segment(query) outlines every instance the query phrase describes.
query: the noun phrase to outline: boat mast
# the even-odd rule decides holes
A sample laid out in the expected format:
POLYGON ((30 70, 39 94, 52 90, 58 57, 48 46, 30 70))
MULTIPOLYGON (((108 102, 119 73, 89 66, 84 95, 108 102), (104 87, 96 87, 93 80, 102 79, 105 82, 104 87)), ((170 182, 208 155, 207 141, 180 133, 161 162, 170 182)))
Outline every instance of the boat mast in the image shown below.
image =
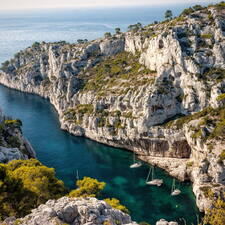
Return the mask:
POLYGON ((146 182, 148 182, 151 172, 151 168, 150 166, 149 170, 146 180, 146 182))
POLYGON ((175 189, 175 178, 173 178, 172 187, 171 194, 175 189))
POLYGON ((79 174, 77 169, 76 172, 76 179, 79 180, 79 174))
POLYGON ((152 168, 152 181, 154 178, 154 165, 152 168))

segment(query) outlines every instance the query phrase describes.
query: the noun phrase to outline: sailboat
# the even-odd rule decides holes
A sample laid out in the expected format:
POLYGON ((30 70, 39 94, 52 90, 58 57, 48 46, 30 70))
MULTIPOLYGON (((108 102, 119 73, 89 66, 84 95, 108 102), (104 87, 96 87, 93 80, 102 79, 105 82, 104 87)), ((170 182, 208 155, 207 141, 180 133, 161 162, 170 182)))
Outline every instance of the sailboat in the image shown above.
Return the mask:
POLYGON ((163 184, 163 180, 161 179, 154 179, 154 167, 150 167, 148 175, 146 179, 146 184, 148 185, 161 186, 163 184), (150 173, 152 176, 152 180, 149 181, 150 173))
POLYGON ((133 158, 133 163, 134 164, 130 165, 131 170, 133 168, 137 168, 141 166, 143 164, 140 162, 136 162, 135 157, 135 153, 134 151, 133 158))
POLYGON ((179 195, 181 192, 179 189, 176 189, 175 184, 175 179, 173 179, 172 187, 171 194, 173 196, 179 195))

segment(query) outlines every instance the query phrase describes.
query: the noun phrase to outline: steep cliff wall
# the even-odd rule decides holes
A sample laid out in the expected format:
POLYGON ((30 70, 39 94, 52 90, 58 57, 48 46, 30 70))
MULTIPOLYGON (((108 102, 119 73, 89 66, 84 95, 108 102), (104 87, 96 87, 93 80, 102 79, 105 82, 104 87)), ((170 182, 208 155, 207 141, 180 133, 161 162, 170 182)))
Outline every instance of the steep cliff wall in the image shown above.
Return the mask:
POLYGON ((14 120, 8 117, 3 115, 2 111, 0 109, 0 163, 6 163, 12 160, 27 159, 33 157, 35 157, 35 153, 32 147, 28 141, 23 137, 21 129, 22 124, 20 120, 14 120))
POLYGON ((225 7, 212 6, 172 20, 150 25, 136 31, 118 34, 108 38, 104 38, 81 44, 69 44, 64 42, 52 43, 36 43, 31 47, 16 54, 13 60, 4 63, 0 77, 0 82, 6 86, 30 93, 35 93, 43 97, 48 98, 58 111, 62 129, 66 130, 75 135, 84 136, 109 145, 125 148, 136 152, 144 160, 158 165, 180 179, 191 179, 199 208, 203 211, 209 207, 211 192, 218 195, 224 191, 225 178, 224 161, 224 138, 225 48, 225 7))

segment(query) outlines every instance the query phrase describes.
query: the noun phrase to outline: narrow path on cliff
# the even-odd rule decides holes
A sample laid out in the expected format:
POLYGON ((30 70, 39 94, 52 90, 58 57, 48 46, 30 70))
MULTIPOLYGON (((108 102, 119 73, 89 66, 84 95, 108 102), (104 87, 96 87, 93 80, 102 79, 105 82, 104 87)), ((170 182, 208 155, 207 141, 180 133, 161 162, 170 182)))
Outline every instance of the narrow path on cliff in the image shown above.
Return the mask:
POLYGON ((155 168, 155 173, 159 178, 164 180, 164 184, 160 188, 146 185, 145 180, 148 173, 149 166, 145 164, 142 167, 135 169, 128 168, 133 161, 133 154, 123 150, 110 147, 97 143, 85 138, 75 137, 61 130, 56 112, 49 102, 37 96, 23 93, 0 86, 0 106, 6 114, 16 118, 20 118, 23 123, 23 130, 24 134, 29 140, 35 149, 39 160, 47 166, 55 168, 57 177, 63 180, 68 188, 73 188, 76 177, 76 170, 79 170, 79 176, 90 176, 106 182, 107 184, 103 197, 115 197, 121 200, 122 203, 127 206, 131 213, 132 219, 138 221, 146 221, 153 224, 161 218, 178 221, 180 217, 184 217, 190 225, 192 223, 196 224, 196 213, 198 213, 190 183, 182 183, 180 187, 182 194, 174 197, 170 195, 172 178, 160 169, 155 168))

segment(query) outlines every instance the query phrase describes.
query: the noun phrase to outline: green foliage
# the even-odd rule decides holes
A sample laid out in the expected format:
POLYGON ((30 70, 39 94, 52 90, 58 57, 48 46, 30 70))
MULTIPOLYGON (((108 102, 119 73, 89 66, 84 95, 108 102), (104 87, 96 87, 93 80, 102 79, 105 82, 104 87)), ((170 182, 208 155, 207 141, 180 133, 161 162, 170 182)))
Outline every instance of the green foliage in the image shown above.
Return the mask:
POLYGON ((207 198, 212 198, 213 194, 213 193, 210 186, 204 186, 200 187, 200 190, 203 191, 204 196, 207 198))
POLYGON ((194 9, 190 7, 191 8, 184 9, 182 13, 180 14, 185 16, 189 15, 194 12, 194 9))
MULTIPOLYGON (((120 94, 127 93, 128 90, 134 89, 138 86, 150 83, 152 83, 156 72, 151 71, 143 67, 138 61, 139 57, 130 53, 122 52, 105 60, 105 61, 101 62, 93 68, 89 70, 89 76, 85 83, 83 87, 83 91, 91 91, 96 92, 96 95, 100 98, 107 95, 107 93, 115 94, 120 94)), ((85 76, 81 78, 86 79, 85 76)))
POLYGON ((9 136, 7 139, 8 147, 17 148, 21 147, 20 146, 20 141, 18 137, 16 136, 9 136))
POLYGON ((192 161, 190 161, 186 163, 187 168, 188 167, 192 167, 194 164, 194 162, 192 161))
POLYGON ((201 79, 206 80, 210 80, 218 82, 223 81, 221 80, 225 79, 225 70, 220 68, 211 68, 207 70, 204 73, 198 77, 201 79))
POLYGON ((69 194, 70 197, 95 197, 99 196, 100 192, 104 189, 105 185, 105 183, 104 182, 100 182, 96 179, 94 179, 89 177, 85 177, 81 180, 78 180, 76 183, 76 184, 78 188, 74 190, 72 190, 69 194))
POLYGON ((199 112, 192 114, 193 115, 184 116, 176 120, 172 120, 164 125, 167 127, 173 127, 177 129, 179 129, 183 128, 184 124, 188 123, 192 120, 194 120, 202 118, 201 121, 196 128, 194 128, 195 133, 191 136, 194 138, 198 138, 201 137, 201 126, 210 124, 214 126, 214 129, 204 138, 207 139, 223 139, 225 136, 225 108, 224 106, 219 108, 214 109, 210 107, 206 108, 203 110, 199 112))
POLYGON ((217 99, 217 101, 221 101, 225 100, 225 93, 221 94, 217 97, 216 101, 217 99))
POLYGON ((167 10, 165 13, 165 19, 172 19, 172 17, 173 15, 171 10, 167 10))
POLYGON ((86 39, 78 39, 77 42, 79 44, 83 44, 88 42, 88 40, 86 39))
POLYGON ((200 5, 196 5, 192 7, 195 11, 201 10, 205 8, 204 7, 200 5))
POLYGON ((138 24, 129 25, 128 27, 128 31, 131 31, 136 32, 142 29, 142 24, 140 23, 136 23, 138 24))
POLYGON ((30 212, 30 210, 45 202, 49 199, 53 199, 58 198, 64 195, 66 191, 62 181, 55 178, 55 174, 54 169, 43 166, 40 162, 35 159, 31 159, 29 160, 14 160, 7 164, 0 164, 0 219, 4 219, 5 217, 12 216, 20 217, 24 216, 30 212))
POLYGON ((34 42, 32 46, 32 48, 39 48, 40 47, 40 43, 38 42, 34 42))
POLYGON ((115 30, 116 34, 120 34, 121 33, 121 29, 119 28, 115 28, 115 30))
POLYGON ((11 120, 7 119, 9 120, 4 120, 4 124, 7 126, 21 127, 22 125, 22 121, 19 119, 14 119, 16 120, 9 119, 11 120))
POLYGON ((225 149, 223 150, 222 151, 219 156, 219 160, 221 161, 225 160, 225 149))
MULTIPOLYGON (((204 224, 215 225, 221 225, 225 224, 225 203, 224 199, 219 198, 216 200, 214 200, 213 207, 207 210, 207 212, 203 220, 204 224)), ((225 198, 225 193, 224 196, 225 198)))
POLYGON ((125 213, 129 213, 129 210, 123 205, 121 205, 120 201, 118 199, 114 198, 108 198, 103 200, 105 201, 105 202, 114 208, 120 210, 125 213))
POLYGON ((217 9, 221 9, 219 10, 225 9, 225 2, 223 1, 221 1, 221 2, 215 5, 217 9))
POLYGON ((104 34, 105 38, 109 38, 112 37, 111 33, 109 32, 107 32, 104 34))
POLYGON ((210 34, 203 34, 202 33, 201 38, 206 39, 210 39, 214 36, 213 35, 209 33, 210 34))
POLYGON ((6 71, 8 67, 10 64, 10 62, 8 60, 6 61, 1 64, 1 68, 0 69, 4 71, 6 71))

